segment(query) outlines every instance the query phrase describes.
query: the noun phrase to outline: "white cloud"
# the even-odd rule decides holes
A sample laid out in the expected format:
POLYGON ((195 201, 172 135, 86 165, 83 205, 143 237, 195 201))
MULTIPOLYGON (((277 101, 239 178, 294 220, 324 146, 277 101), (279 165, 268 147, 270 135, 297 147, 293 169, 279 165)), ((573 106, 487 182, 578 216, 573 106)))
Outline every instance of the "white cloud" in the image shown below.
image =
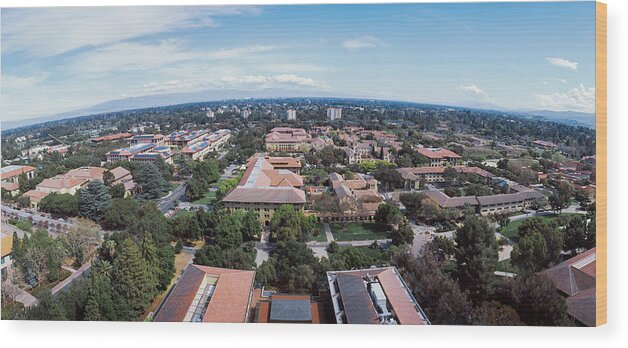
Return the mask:
POLYGON ((577 70, 578 68, 578 63, 576 62, 571 61, 567 59, 561 58, 547 58, 547 61, 551 64, 559 67, 568 69, 573 70, 577 70))
POLYGON ((137 70, 142 71, 153 70, 171 64, 195 61, 238 59, 251 58, 256 54, 273 50, 274 46, 257 45, 212 51, 200 51, 185 47, 185 43, 180 40, 165 40, 155 44, 147 44, 128 42, 117 43, 105 46, 79 55, 74 59, 69 61, 68 70, 83 74, 105 74, 115 71, 124 71, 137 70))
POLYGON ((347 49, 356 49, 365 48, 380 47, 385 45, 384 42, 377 38, 372 36, 363 36, 347 40, 342 43, 343 47, 347 49))
POLYGON ((174 80, 148 83, 143 86, 143 92, 148 93, 162 93, 174 91, 180 92, 187 91, 196 91, 212 89, 242 89, 246 90, 251 89, 280 88, 308 88, 329 89, 329 85, 323 82, 307 77, 295 75, 273 75, 269 76, 261 75, 242 75, 238 76, 215 76, 210 79, 196 79, 174 80))
POLYGON ((84 47, 104 45, 144 36, 184 29, 218 26, 213 16, 248 14, 257 14, 260 10, 250 7, 239 8, 235 7, 148 6, 140 7, 127 6, 123 7, 95 7, 87 8, 75 7, 3 9, 2 18, 2 51, 9 53, 22 51, 30 55, 43 57, 56 55, 84 47))
POLYGON ((288 73, 305 72, 319 72, 328 71, 332 68, 314 65, 310 64, 300 63, 269 63, 258 66, 259 69, 274 72, 288 73))
POLYGON ((30 76, 18 76, 14 75, 2 74, 0 81, 1 87, 4 94, 8 91, 13 91, 27 89, 39 84, 45 80, 49 75, 48 73, 40 73, 30 76))
POLYGON ((595 108, 595 87, 585 87, 582 83, 577 87, 565 92, 561 92, 550 94, 539 94, 535 95, 543 107, 551 110, 560 111, 568 111, 594 112, 595 108))
POLYGON ((470 84, 472 85, 459 85, 456 89, 465 93, 471 95, 475 97, 488 98, 488 93, 487 93, 482 89, 474 84, 470 84))

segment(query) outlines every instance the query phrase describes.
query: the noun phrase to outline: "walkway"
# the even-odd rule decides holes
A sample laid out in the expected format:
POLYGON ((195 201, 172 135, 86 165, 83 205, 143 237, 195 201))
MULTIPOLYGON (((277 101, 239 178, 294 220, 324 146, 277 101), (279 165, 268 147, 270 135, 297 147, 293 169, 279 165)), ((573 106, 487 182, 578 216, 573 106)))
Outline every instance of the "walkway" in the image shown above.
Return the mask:
POLYGON ((256 257, 255 261, 257 266, 259 266, 265 261, 269 259, 269 252, 272 246, 269 244, 270 232, 268 231, 263 231, 260 240, 256 245, 256 251, 257 249, 256 257))
POLYGON ((34 296, 22 289, 19 289, 19 295, 16 296, 15 301, 19 302, 23 304, 25 308, 27 308, 38 305, 38 300, 34 296))
POLYGON ((323 223, 323 227, 326 235, 327 241, 330 242, 334 241, 334 237, 331 230, 330 225, 327 223, 323 223))

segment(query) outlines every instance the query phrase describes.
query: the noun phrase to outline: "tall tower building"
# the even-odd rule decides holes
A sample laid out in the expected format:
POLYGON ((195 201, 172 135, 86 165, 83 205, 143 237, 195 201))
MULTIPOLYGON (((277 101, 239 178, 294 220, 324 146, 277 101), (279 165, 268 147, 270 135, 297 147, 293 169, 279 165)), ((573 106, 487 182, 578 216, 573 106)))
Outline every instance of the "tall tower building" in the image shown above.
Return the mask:
POLYGON ((342 113, 342 109, 340 108, 328 108, 327 111, 327 118, 331 121, 339 119, 341 119, 342 113))

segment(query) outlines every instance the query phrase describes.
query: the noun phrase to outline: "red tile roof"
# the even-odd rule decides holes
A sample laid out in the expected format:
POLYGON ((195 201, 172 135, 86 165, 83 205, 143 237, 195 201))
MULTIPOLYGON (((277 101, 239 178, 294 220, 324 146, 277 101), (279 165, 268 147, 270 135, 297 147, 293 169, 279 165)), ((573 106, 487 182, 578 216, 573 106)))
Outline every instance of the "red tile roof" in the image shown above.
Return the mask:
POLYGON ((206 276, 217 277, 216 286, 203 317, 203 322, 242 323, 246 321, 249 308, 255 271, 238 270, 196 265, 190 265, 179 280, 170 294, 165 300, 162 306, 156 315, 154 321, 163 322, 179 322, 184 320, 200 286, 206 276))
POLYGON ((450 158, 462 158, 459 155, 449 150, 441 148, 417 148, 416 151, 421 154, 431 159, 450 158))

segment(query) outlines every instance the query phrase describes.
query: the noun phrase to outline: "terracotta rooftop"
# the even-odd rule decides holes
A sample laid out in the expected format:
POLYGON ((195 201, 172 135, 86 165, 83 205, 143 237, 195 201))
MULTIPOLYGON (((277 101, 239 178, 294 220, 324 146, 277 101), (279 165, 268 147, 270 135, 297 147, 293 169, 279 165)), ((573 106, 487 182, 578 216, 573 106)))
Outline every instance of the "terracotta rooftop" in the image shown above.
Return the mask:
POLYGON ((421 154, 431 159, 452 158, 461 158, 461 156, 460 156, 454 152, 446 149, 440 148, 416 148, 416 151, 421 154))
POLYGON ((568 296, 566 300, 568 307, 568 313, 585 325, 590 326, 595 326, 596 321, 595 316, 596 303, 595 298, 596 276, 595 272, 596 260, 596 248, 592 248, 549 269, 544 272, 559 290, 568 296))
POLYGON ((25 173, 36 170, 36 168, 31 166, 9 165, 11 166, 2 167, 0 170, 0 174, 1 180, 5 180, 13 177, 18 176, 23 173, 25 173))
POLYGON ((88 180, 81 178, 65 177, 61 177, 57 176, 49 179, 44 179, 37 187, 51 188, 53 189, 74 188, 72 187, 83 185, 88 180))
POLYGON ((36 190, 30 190, 23 194, 23 196, 28 197, 30 198, 31 202, 38 202, 50 193, 36 190))
POLYGON ((106 170, 105 168, 97 167, 82 167, 74 169, 72 169, 62 176, 69 178, 76 178, 90 180, 103 180, 103 175, 106 170))
POLYGON ((246 322, 250 303, 255 272, 253 271, 226 269, 192 264, 188 267, 164 302, 154 318, 158 322, 179 322, 191 319, 190 312, 200 309, 202 314, 201 318, 203 322, 242 323, 246 322), (195 297, 199 298, 200 287, 208 277, 213 284, 213 292, 209 296, 201 297, 204 301, 208 301, 206 310, 201 311, 205 303, 195 302, 195 297))

